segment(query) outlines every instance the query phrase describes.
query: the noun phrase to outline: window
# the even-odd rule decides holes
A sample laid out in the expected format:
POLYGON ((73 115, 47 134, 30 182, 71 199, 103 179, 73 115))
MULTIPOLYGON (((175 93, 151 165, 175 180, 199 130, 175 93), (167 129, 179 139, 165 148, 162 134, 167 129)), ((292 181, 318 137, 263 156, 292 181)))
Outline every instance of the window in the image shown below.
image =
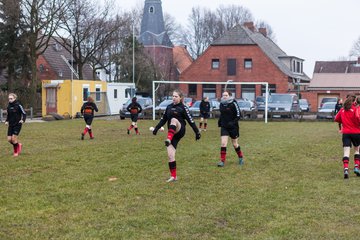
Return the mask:
POLYGON ((44 66, 45 65, 41 64, 39 66, 39 71, 40 73, 44 72, 44 66))
POLYGON ((98 102, 101 101, 101 88, 100 87, 96 87, 95 90, 95 98, 97 99, 94 99, 98 102))
POLYGON ((89 88, 87 87, 83 87, 83 101, 87 101, 87 97, 89 96, 89 88))
POLYGON ((209 99, 216 98, 216 85, 212 84, 204 84, 203 87, 203 97, 209 97, 209 99))
POLYGON ((117 89, 114 89, 114 99, 117 99, 118 98, 117 93, 118 95, 117 89))
POLYGON ((236 59, 228 59, 227 62, 227 75, 230 76, 235 76, 236 74, 236 59))
POLYGON ((241 97, 244 98, 251 100, 255 100, 255 89, 256 91, 255 85, 251 84, 247 85, 242 85, 241 90, 241 97))
POLYGON ((245 59, 244 62, 244 68, 247 69, 252 69, 252 59, 245 59))
MULTIPOLYGON (((276 93, 276 84, 268 84, 268 87, 269 93, 276 93)), ((261 93, 264 97, 266 91, 266 87, 265 85, 261 85, 261 93)))
POLYGON ((189 91, 188 89, 189 95, 196 95, 197 93, 197 85, 195 84, 191 84, 187 85, 189 86, 189 91))
POLYGON ((152 5, 149 9, 150 14, 151 13, 154 13, 154 7, 152 5))
POLYGON ((220 65, 220 63, 219 59, 212 59, 212 69, 219 69, 220 65))
POLYGON ((135 96, 135 89, 133 88, 126 88, 125 91, 125 98, 129 98, 133 96, 135 96))

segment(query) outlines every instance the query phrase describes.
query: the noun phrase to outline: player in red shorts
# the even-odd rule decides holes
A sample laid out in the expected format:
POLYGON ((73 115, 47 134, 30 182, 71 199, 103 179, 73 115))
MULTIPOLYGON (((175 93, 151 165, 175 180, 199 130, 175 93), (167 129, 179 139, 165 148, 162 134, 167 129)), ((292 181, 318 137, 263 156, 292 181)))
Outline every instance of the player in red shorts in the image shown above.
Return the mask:
POLYGON ((130 113, 132 123, 131 124, 127 130, 127 134, 130 134, 130 131, 134 128, 137 135, 139 134, 137 123, 139 113, 141 113, 142 109, 141 105, 137 102, 137 98, 133 96, 132 101, 128 106, 127 109, 130 113))

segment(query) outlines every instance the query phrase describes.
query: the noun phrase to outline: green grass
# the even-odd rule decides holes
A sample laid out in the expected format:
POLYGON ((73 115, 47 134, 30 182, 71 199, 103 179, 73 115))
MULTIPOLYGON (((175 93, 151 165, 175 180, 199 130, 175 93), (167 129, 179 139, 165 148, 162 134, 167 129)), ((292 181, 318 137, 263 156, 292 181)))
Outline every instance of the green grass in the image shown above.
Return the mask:
POLYGON ((352 174, 348 180, 344 180, 342 174, 342 151, 341 136, 337 131, 337 124, 326 122, 317 123, 275 122, 265 124, 261 122, 241 122, 240 143, 245 156, 245 166, 239 167, 235 152, 229 144, 226 167, 222 168, 216 166, 220 153, 220 139, 215 120, 209 122, 209 131, 202 133, 201 141, 195 142, 194 134, 188 125, 186 137, 180 142, 176 156, 179 180, 175 183, 164 183, 169 176, 166 151, 163 144, 166 134, 161 132, 154 137, 148 129, 156 123, 152 121, 139 121, 141 136, 125 134, 129 121, 95 119, 93 125, 95 140, 78 140, 85 123, 81 120, 25 124, 20 136, 24 146, 22 155, 17 158, 11 156, 11 146, 6 141, 6 127, 1 125, 2 136, 0 143, 2 150, 0 154, 0 239, 357 239, 360 228, 359 208, 360 180, 352 174), (117 181, 108 181, 109 177, 117 177, 117 181))

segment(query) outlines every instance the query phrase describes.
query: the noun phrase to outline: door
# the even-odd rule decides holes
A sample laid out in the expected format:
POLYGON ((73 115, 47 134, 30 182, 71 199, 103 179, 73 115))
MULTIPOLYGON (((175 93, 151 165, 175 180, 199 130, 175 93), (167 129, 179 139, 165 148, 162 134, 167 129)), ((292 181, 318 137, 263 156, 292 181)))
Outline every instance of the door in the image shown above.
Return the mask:
POLYGON ((57 113, 57 88, 47 88, 46 91, 46 112, 47 114, 52 113, 57 113))

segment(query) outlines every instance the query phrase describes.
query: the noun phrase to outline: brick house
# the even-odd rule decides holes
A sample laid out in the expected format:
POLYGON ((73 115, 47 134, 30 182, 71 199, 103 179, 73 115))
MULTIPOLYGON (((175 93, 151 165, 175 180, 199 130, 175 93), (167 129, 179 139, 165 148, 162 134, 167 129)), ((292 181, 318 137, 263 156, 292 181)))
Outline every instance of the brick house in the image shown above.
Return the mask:
MULTIPOLYGON (((200 57, 193 62, 180 76, 180 81, 190 81, 225 82, 221 85, 214 85, 180 84, 180 88, 189 96, 200 99, 204 96, 208 96, 211 98, 219 98, 224 87, 227 81, 240 82, 268 82, 270 92, 284 93, 291 92, 297 92, 298 85, 301 91, 305 90, 310 81, 309 77, 303 72, 303 59, 293 56, 289 56, 283 51, 267 36, 265 28, 256 29, 252 22, 247 22, 242 26, 238 25, 227 32, 221 37, 213 42, 200 57)), ((254 100, 256 96, 265 94, 265 86, 255 85, 229 85, 228 88, 235 93, 237 98, 246 98, 254 100)))
POLYGON ((345 99, 347 94, 352 93, 360 96, 360 56, 357 60, 353 61, 317 61, 314 68, 313 77, 307 91, 302 93, 302 97, 308 99, 311 105, 311 110, 316 112, 321 102, 322 98, 327 97, 334 97, 341 98, 345 99))

